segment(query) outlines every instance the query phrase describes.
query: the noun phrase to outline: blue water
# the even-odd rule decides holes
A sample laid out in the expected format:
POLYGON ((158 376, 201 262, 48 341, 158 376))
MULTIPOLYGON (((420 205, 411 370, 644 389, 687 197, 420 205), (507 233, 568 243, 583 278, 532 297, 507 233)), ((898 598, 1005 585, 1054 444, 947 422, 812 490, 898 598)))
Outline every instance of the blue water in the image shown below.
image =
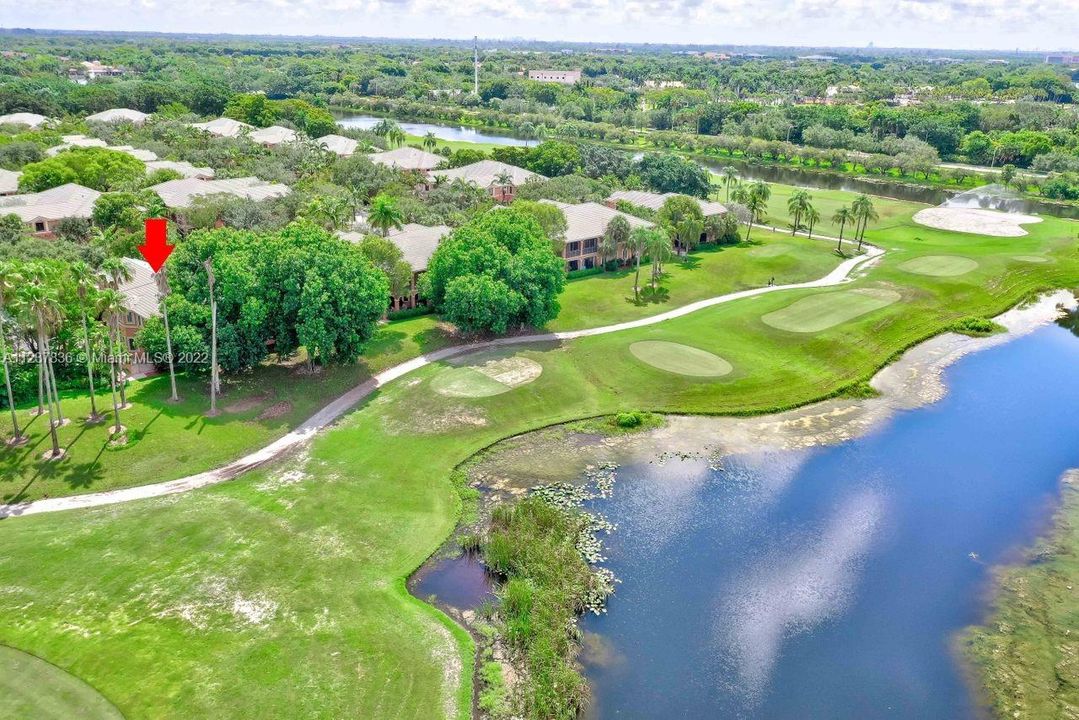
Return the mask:
MULTIPOLYGON (((437 138, 447 141, 455 141, 479 143, 490 143, 509 146, 534 146, 538 141, 489 132, 483 129, 463 126, 453 126, 424 123, 398 121, 399 126, 408 134, 422 136, 431 131, 437 138)), ((364 115, 344 115, 336 118, 338 123, 345 127, 369 130, 386 118, 364 115)))
POLYGON ((586 664, 594 695, 590 716, 601 718, 700 718, 835 719, 908 718, 954 720, 979 715, 952 647, 956 632, 984 617, 991 564, 1010 561, 1043 530, 1064 470, 1079 466, 1079 337, 1053 326, 964 359, 947 371, 948 396, 937 404, 898 415, 875 433, 831 448, 730 458, 719 471, 695 461, 621 467, 613 497, 597 505, 619 528, 607 540, 608 565, 622 581, 604 616, 584 618, 583 629, 601 637, 604 661, 586 664))

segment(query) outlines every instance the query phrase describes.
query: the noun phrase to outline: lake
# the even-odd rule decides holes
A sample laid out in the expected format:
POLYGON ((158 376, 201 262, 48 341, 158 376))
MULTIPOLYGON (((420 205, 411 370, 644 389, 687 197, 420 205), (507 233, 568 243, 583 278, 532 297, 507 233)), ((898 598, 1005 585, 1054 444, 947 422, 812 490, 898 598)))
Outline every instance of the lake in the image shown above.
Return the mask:
MULTIPOLYGON (((582 617, 586 650, 583 657, 593 696, 588 718, 706 718, 831 719, 914 718, 954 720, 981 716, 953 649, 956 633, 985 617, 992 565, 1015 561, 1041 532, 1057 500, 1061 475, 1079 462, 1079 338, 1060 326, 1051 326, 961 359, 944 373, 949 393, 938 403, 899 413, 869 434, 834 446, 726 457, 715 470, 699 459, 644 463, 619 467, 612 497, 592 504, 618 527, 605 539, 607 563, 621 581, 605 615, 582 617)), ((414 594, 460 608, 474 607, 491 598, 488 579, 474 557, 464 556, 425 569, 411 584, 414 594)))
MULTIPOLYGON (((510 146, 529 146, 537 144, 537 140, 530 140, 499 133, 504 131, 489 131, 485 129, 466 126, 452 126, 419 122, 411 122, 397 121, 405 133, 421 137, 432 131, 437 138, 446 141, 485 143, 510 146)), ((388 118, 368 115, 334 112, 337 123, 345 127, 366 130, 373 129, 378 123, 388 118)))
POLYGON ((939 403, 901 414, 868 436, 833 447, 727 458, 718 471, 697 460, 621 467, 612 498, 595 506, 619 527, 607 540, 608 567, 622 580, 605 616, 585 616, 581 626, 603 650, 586 663, 595 698, 589 717, 606 718, 936 718, 947 720, 979 716, 952 649, 954 634, 984 617, 990 565, 1010 561, 1043 530, 1064 470, 1079 466, 1079 338, 1056 326, 963 359, 946 373, 950 393, 939 403))

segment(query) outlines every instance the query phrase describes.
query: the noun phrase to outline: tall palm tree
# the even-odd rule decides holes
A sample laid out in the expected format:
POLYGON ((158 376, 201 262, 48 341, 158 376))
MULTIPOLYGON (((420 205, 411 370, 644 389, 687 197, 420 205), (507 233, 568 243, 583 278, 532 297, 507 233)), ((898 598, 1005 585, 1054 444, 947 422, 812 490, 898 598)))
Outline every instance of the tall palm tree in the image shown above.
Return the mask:
POLYGON ((600 240, 598 250, 602 265, 605 272, 607 262, 617 256, 620 247, 625 247, 631 233, 631 227, 626 219, 620 215, 616 215, 607 224, 603 235, 600 240))
POLYGON ((79 261, 72 263, 70 270, 75 286, 81 318, 86 365, 91 406, 91 413, 87 421, 92 423, 97 422, 101 417, 97 410, 93 368, 93 359, 94 353, 90 337, 88 319, 88 309, 94 307, 97 302, 97 275, 86 263, 79 261))
POLYGON ((750 191, 763 199, 767 203, 771 195, 771 188, 769 184, 763 181, 758 180, 753 182, 750 186, 750 191))
POLYGON ((858 237, 858 251, 861 251, 864 238, 864 233, 869 222, 878 220, 879 216, 874 207, 872 200, 867 195, 862 194, 852 202, 852 209, 858 221, 857 233, 858 237))
POLYGON ((744 204, 750 215, 746 236, 746 241, 749 241, 753 225, 762 218, 767 209, 767 198, 758 193, 755 186, 749 193, 744 204))
POLYGON ((655 291, 658 279, 662 272, 662 266, 663 262, 671 257, 672 253, 672 247, 670 239, 666 233, 655 229, 649 229, 646 245, 647 251, 652 262, 652 271, 651 284, 653 291, 655 291))
POLYGON ((854 213, 849 207, 843 206, 835 212, 831 219, 832 222, 840 225, 840 230, 837 247, 837 253, 842 254, 842 244, 844 231, 846 224, 855 222, 856 220, 854 213))
POLYGON ((381 194, 373 199, 370 211, 368 215, 368 224, 380 231, 383 237, 387 236, 391 227, 399 229, 403 226, 404 216, 398 208, 395 200, 389 196, 381 194))
POLYGON ((27 439, 22 435, 18 421, 13 395, 7 349, 5 322, 5 313, 16 289, 22 286, 23 280, 15 264, 8 261, 0 261, 0 357, 2 357, 8 403, 11 416, 13 431, 13 436, 10 441, 11 446, 25 443, 27 439))
MULTIPOLYGON (((120 257, 109 257, 102 264, 102 270, 108 279, 109 287, 118 292, 122 283, 130 281, 133 276, 131 271, 120 257)), ((119 387, 121 403, 126 408, 126 374, 121 363, 118 370, 119 376, 119 387)), ((121 344, 119 338, 119 319, 121 312, 126 312, 126 309, 116 314, 114 319, 115 330, 117 334, 116 342, 119 350, 121 344)))
POLYGON ((171 392, 170 400, 177 403, 180 398, 178 397, 171 340, 171 334, 168 315, 167 301, 170 291, 167 276, 167 266, 163 266, 155 275, 159 305, 161 309, 165 333, 171 392))
POLYGON ((118 319, 120 314, 126 311, 125 298, 119 291, 108 287, 100 294, 100 308, 108 323, 108 342, 111 394, 114 417, 114 424, 110 430, 110 437, 120 433, 122 428, 120 417, 120 409, 122 402, 118 400, 117 386, 118 374, 117 367, 119 358, 115 347, 118 330, 118 319))
POLYGON ((60 421, 54 418, 53 405, 51 401, 52 385, 52 376, 47 367, 49 351, 48 337, 54 327, 59 323, 62 316, 60 306, 58 290, 44 282, 34 281, 23 285, 19 292, 20 298, 36 333, 39 365, 42 369, 46 393, 51 396, 48 405, 49 427, 52 450, 49 459, 59 459, 62 454, 56 429, 60 421))
POLYGON ((802 224, 802 219, 809 208, 812 197, 808 191, 804 189, 797 189, 788 200, 787 205, 788 211, 792 216, 793 220, 792 225, 792 235, 794 235, 802 224))
POLYGON ((730 198, 732 184, 736 184, 738 181, 737 170, 732 166, 725 166, 720 170, 726 190, 725 202, 729 202, 730 198))
POLYGON ((437 147, 437 138, 432 130, 424 135, 422 142, 423 147, 426 151, 431 152, 437 147))
POLYGON ((807 226, 809 239, 812 239, 813 231, 815 226, 821 219, 820 213, 816 208, 811 205, 809 205, 804 212, 804 221, 807 226))
POLYGON ((634 286, 635 302, 639 301, 639 279, 641 259, 643 254, 647 249, 647 242, 649 235, 647 227, 638 227, 631 232, 627 242, 627 249, 634 255, 636 268, 634 286))
MULTIPOLYGON (((51 353, 46 352, 43 358, 43 362, 39 364, 39 411, 41 406, 40 391, 44 390, 45 401, 49 404, 54 405, 58 424, 64 424, 57 383, 51 353)), ((25 278, 29 283, 43 286, 55 291, 59 302, 60 283, 57 270, 53 267, 42 262, 34 262, 26 265, 24 269, 25 278)), ((26 307, 31 313, 29 326, 33 326, 37 318, 32 315, 32 308, 26 307)), ((50 324, 46 329, 46 340, 52 328, 50 316, 50 324)), ((39 347, 39 353, 43 350, 39 347)))

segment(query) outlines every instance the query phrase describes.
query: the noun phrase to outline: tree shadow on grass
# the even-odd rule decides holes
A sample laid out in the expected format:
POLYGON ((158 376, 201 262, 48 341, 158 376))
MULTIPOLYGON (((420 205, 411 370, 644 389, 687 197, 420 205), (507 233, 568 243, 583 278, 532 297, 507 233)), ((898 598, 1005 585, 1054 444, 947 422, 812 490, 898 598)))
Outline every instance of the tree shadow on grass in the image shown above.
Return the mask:
POLYGON ((640 307, 655 304, 664 304, 670 301, 670 293, 669 289, 661 285, 653 289, 650 285, 646 285, 640 290, 639 297, 635 298, 629 295, 625 299, 627 303, 640 307))

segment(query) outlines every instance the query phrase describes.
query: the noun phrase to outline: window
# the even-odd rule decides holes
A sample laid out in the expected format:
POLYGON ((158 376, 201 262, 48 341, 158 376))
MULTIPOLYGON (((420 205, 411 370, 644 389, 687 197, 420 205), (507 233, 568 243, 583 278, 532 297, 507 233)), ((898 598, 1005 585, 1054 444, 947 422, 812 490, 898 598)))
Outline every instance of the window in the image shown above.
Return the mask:
POLYGON ((128 311, 127 316, 127 323, 130 324, 134 324, 135 322, 135 317, 133 313, 128 311))
POLYGON ((594 238, 584 241, 584 254, 591 254, 597 252, 598 243, 598 239, 594 238))
POLYGON ((574 241, 566 244, 566 255, 567 257, 580 255, 581 247, 581 243, 578 241, 574 241))
POLYGON ((575 271, 579 269, 579 260, 572 260, 568 262, 568 269, 570 272, 575 271))
POLYGON ((46 226, 44 222, 40 221, 36 221, 34 224, 35 232, 43 232, 46 230, 46 226))

